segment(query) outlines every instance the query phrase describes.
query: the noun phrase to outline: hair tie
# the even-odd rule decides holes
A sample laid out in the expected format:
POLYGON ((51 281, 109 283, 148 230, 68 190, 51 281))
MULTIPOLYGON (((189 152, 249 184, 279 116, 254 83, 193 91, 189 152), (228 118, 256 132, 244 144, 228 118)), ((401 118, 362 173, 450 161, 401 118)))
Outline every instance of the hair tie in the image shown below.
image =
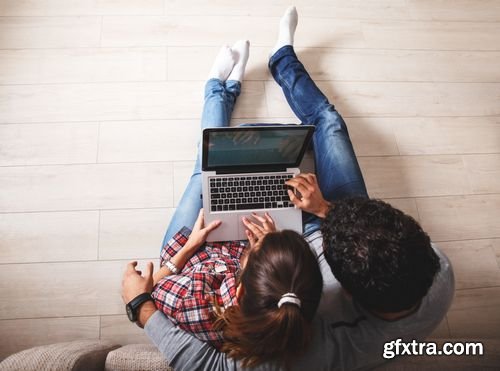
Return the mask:
POLYGON ((278 303, 278 308, 281 308, 282 305, 286 303, 288 303, 296 305, 300 308, 301 306, 301 300, 293 293, 284 293, 278 303))

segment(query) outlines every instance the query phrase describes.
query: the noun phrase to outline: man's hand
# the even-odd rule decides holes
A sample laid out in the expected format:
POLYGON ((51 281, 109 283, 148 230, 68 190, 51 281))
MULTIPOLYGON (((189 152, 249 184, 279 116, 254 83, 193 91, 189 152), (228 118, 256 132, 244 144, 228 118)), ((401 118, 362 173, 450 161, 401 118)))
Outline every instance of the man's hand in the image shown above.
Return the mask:
POLYGON ((290 199, 295 205, 304 211, 311 213, 321 218, 325 218, 330 207, 330 203, 324 199, 321 192, 315 174, 300 174, 284 183, 291 187, 292 187, 300 193, 300 197, 296 195, 293 191, 289 189, 288 192, 290 199))
POLYGON ((141 271, 137 270, 136 271, 137 261, 132 261, 127 264, 125 272, 122 281, 122 298, 125 304, 129 303, 133 299, 139 295, 146 292, 151 293, 153 288, 153 263, 149 262, 146 266, 144 273, 144 276, 141 276, 141 271))
POLYGON ((263 217, 256 214, 257 213, 252 213, 252 217, 256 219, 260 224, 254 222, 245 217, 242 218, 243 223, 247 229, 246 228, 246 232, 251 248, 260 248, 262 241, 267 234, 273 232, 277 230, 273 220, 270 215, 266 212, 263 217))
POLYGON ((221 225, 221 220, 216 220, 210 223, 209 225, 205 226, 203 209, 201 209, 192 231, 186 244, 191 249, 195 250, 199 248, 206 240, 210 232, 215 229, 221 225))
MULTIPOLYGON (((146 292, 151 293, 153 286, 153 263, 149 262, 146 266, 143 277, 140 270, 136 270, 137 261, 128 262, 122 281, 122 299, 126 305, 128 303, 139 295, 146 292)), ((151 301, 147 301, 140 306, 138 310, 138 318, 137 323, 139 327, 143 328, 147 321, 157 310, 154 303, 151 301)))

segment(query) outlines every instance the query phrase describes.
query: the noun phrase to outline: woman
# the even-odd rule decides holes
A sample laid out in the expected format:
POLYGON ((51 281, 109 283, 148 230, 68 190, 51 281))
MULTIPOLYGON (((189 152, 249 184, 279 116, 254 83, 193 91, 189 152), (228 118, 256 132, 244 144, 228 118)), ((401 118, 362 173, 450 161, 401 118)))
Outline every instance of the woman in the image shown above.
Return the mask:
MULTIPOLYGON (((254 213, 251 219, 243 218, 249 242, 237 241, 205 244, 207 235, 221 224, 218 220, 205 227, 200 197, 201 191, 200 150, 193 174, 167 230, 161 254, 161 268, 154 276, 155 287, 153 294, 156 306, 173 320, 181 328, 225 351, 232 357, 242 361, 243 366, 253 366, 265 361, 274 360, 286 363, 306 349, 310 336, 310 324, 319 303, 322 287, 322 277, 316 260, 308 245, 299 234, 292 231, 277 232, 273 221, 269 215, 260 216, 254 213)), ((241 82, 248 57, 249 41, 239 41, 231 48, 224 46, 217 57, 205 89, 205 102, 202 118, 202 128, 229 125, 230 117, 241 88, 241 82)))
POLYGON ((191 235, 186 227, 175 235, 162 251, 161 261, 162 267, 154 276, 155 288, 152 295, 157 306, 181 328, 210 343, 236 359, 242 360, 243 366, 254 366, 264 361, 277 360, 287 363, 306 349, 311 337, 310 324, 318 306, 322 289, 322 277, 316 260, 308 245, 300 235, 293 231, 275 231, 273 222, 269 215, 262 216, 252 215, 260 224, 247 220, 243 221, 248 228, 250 247, 240 241, 207 244, 202 242, 203 210, 199 215, 191 235))

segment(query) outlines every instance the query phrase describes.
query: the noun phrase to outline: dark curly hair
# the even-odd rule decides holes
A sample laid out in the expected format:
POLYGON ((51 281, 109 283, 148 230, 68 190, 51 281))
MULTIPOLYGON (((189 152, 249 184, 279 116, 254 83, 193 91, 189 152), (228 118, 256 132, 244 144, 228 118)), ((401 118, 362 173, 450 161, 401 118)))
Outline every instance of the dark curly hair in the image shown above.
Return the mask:
POLYGON ((413 218, 394 208, 381 200, 359 198, 336 201, 322 223, 323 243, 326 259, 335 277, 346 290, 366 309, 386 313, 398 312, 412 308, 426 295, 440 267, 439 258, 431 246, 430 238, 413 218))

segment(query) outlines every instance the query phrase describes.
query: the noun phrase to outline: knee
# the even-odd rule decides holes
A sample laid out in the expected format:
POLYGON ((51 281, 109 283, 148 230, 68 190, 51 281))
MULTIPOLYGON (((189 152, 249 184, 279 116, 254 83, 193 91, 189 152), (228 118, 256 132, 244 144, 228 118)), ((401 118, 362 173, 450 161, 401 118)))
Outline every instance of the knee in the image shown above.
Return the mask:
POLYGON ((318 114, 318 121, 316 125, 321 127, 328 132, 332 132, 343 131, 347 130, 346 125, 343 119, 339 113, 335 109, 333 105, 329 105, 320 110, 318 114))

